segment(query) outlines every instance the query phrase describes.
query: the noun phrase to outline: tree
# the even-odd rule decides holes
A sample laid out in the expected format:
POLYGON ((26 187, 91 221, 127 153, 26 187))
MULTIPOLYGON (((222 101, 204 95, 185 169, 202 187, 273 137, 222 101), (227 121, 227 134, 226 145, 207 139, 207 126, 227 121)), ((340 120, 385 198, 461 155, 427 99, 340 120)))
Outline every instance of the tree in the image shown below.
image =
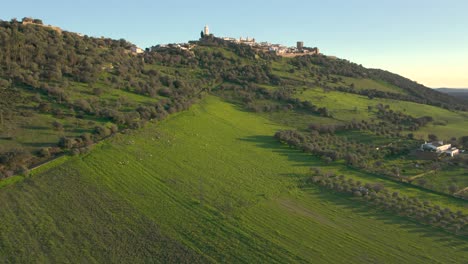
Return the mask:
POLYGON ((90 133, 85 133, 81 135, 81 139, 86 147, 87 146, 88 146, 92 144, 93 142, 92 137, 90 133))
POLYGON ((46 113, 51 111, 51 107, 49 103, 45 102, 41 102, 38 107, 37 109, 42 112, 45 112, 46 113))
POLYGON ((50 157, 50 152, 48 148, 43 148, 41 149, 40 149, 38 153, 39 155, 40 156, 46 158, 50 157))
POLYGON ((99 96, 103 94, 104 90, 102 88, 96 87, 97 88, 93 88, 93 94, 97 96, 99 96))
POLYGON ((372 189, 376 192, 380 192, 385 189, 384 188, 384 187, 382 183, 375 183, 372 187, 372 189))
POLYGON ((102 137, 103 138, 109 136, 111 134, 111 130, 105 126, 97 126, 95 129, 95 133, 102 137))
POLYGON ((441 169, 441 165, 437 162, 433 162, 430 166, 431 170, 432 170, 436 173, 441 169))
POLYGON ((459 139, 459 140, 462 146, 463 145, 464 147, 468 147, 468 136, 464 136, 459 139))
POLYGON ((327 164, 329 164, 333 161, 332 158, 331 158, 327 156, 322 156, 322 160, 327 164))
POLYGON ((344 158, 348 166, 349 165, 353 166, 356 165, 358 162, 358 158, 355 154, 349 153, 347 153, 344 158))
POLYGON ((25 165, 21 165, 18 172, 19 172, 20 175, 27 176, 30 172, 30 171, 25 165))
POLYGON ((63 137, 61 137, 59 141, 59 147, 61 147, 65 149, 70 149, 74 146, 75 140, 71 138, 63 137))
POLYGON ((63 126, 60 122, 56 121, 54 121, 52 125, 53 125, 54 129, 55 130, 59 131, 63 131, 64 127, 63 126))
POLYGON ((451 184, 448 188, 448 189, 451 194, 455 193, 458 189, 458 186, 454 184, 451 184))
POLYGON ((353 191, 353 195, 357 197, 361 197, 362 195, 363 194, 359 191, 355 191, 354 193, 353 191))
POLYGON ((205 36, 204 35, 203 29, 200 33, 201 38, 202 40, 205 36))
POLYGON ((109 129, 112 135, 113 134, 114 134, 118 132, 118 126, 114 124, 111 124, 109 127, 109 129))
POLYGON ((75 106, 79 109, 84 111, 88 113, 90 113, 92 112, 92 108, 90 104, 87 100, 83 99, 79 99, 75 101, 75 106))

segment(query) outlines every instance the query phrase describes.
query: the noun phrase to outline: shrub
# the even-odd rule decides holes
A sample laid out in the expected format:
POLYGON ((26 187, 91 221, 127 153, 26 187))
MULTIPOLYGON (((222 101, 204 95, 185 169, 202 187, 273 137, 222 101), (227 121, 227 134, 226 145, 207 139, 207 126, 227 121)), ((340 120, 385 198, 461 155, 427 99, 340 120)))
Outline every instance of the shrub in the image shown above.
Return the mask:
POLYGON ((50 153, 49 148, 41 148, 38 153, 39 156, 42 157, 46 158, 50 157, 50 153))

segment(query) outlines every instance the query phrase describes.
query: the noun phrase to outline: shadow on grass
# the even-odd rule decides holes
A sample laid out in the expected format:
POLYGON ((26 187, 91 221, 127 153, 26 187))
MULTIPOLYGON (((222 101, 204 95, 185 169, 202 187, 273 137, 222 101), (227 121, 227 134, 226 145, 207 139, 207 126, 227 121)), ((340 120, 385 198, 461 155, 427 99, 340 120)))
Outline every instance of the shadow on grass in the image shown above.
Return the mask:
POLYGON ((258 136, 253 136, 237 139, 242 141, 254 143, 257 146, 263 148, 272 150, 272 152, 277 153, 283 156, 285 156, 291 161, 295 163, 294 166, 310 166, 317 165, 312 156, 294 148, 290 148, 284 145, 279 142, 271 135, 256 135, 258 136))
POLYGON ((79 134, 88 133, 92 133, 93 131, 92 129, 84 128, 76 128, 69 131, 72 131, 70 132, 77 133, 81 133, 79 134))
POLYGON ((41 126, 25 125, 24 126, 20 126, 24 129, 39 130, 48 130, 52 129, 50 127, 42 126, 41 126))
MULTIPOLYGON (((290 147, 277 141, 272 135, 259 135, 238 139, 240 140, 255 143, 259 147, 270 149, 274 152, 284 156, 287 156, 290 161, 296 162, 295 166, 307 166, 309 167, 318 166, 324 170, 336 168, 336 163, 326 164, 313 155, 305 153, 295 148, 290 147)), ((367 172, 358 170, 358 169, 347 167, 346 169, 357 173, 360 177, 364 177, 371 181, 377 179, 383 180, 400 185, 403 187, 415 189, 423 192, 427 194, 442 196, 455 205, 460 206, 466 205, 466 201, 462 199, 453 196, 446 193, 440 192, 409 183, 399 181, 386 176, 367 172)))
POLYGON ((20 106, 16 106, 17 111, 22 111, 20 110, 27 111, 35 111, 36 109, 37 108, 31 105, 18 105, 20 106))
MULTIPOLYGON (((356 201, 350 196, 338 193, 318 187, 313 187, 308 191, 313 192, 313 195, 327 201, 343 207, 358 215, 375 219, 383 222, 384 224, 395 225, 409 233, 414 233, 431 240, 434 243, 441 244, 448 247, 460 247, 464 245, 468 245, 468 237, 464 236, 458 236, 438 228, 421 223, 411 219, 386 210, 367 203, 363 201, 356 201)), ((468 251, 468 248, 458 248, 457 251, 468 251)))
POLYGON ((57 146, 57 143, 53 144, 55 143, 47 142, 28 142, 26 143, 22 143, 22 145, 29 147, 38 147, 36 148, 43 147, 52 147, 57 146))
MULTIPOLYGON (((416 221, 389 211, 385 211, 378 207, 369 204, 363 201, 356 201, 350 196, 338 193, 318 187, 304 184, 306 176, 302 174, 292 173, 290 174, 282 174, 282 176, 296 178, 300 182, 300 186, 305 192, 314 190, 314 195, 322 199, 343 207, 352 211, 352 212, 362 216, 372 218, 381 221, 385 224, 396 225, 400 228, 404 229, 409 233, 416 233, 423 237, 430 238, 435 243, 441 244, 451 247, 467 245, 468 241, 468 237, 461 236, 457 236, 441 229, 417 222, 416 221)), ((310 167, 319 165, 326 168, 328 165, 318 164, 317 159, 312 156, 278 142, 273 136, 263 135, 258 135, 240 139, 238 140, 255 143, 259 147, 270 149, 274 152, 287 157, 291 161, 295 162, 294 166, 306 166, 310 167)), ((468 247, 457 249, 461 251, 468 251, 468 247)))

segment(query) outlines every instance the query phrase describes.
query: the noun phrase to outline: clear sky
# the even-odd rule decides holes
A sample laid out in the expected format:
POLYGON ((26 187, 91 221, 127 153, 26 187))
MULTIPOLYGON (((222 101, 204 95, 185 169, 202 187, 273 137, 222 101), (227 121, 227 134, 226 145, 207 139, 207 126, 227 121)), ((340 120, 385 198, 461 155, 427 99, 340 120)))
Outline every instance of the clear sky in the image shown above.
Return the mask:
POLYGON ((0 19, 7 20, 29 16, 42 19, 45 23, 59 26, 63 29, 99 37, 123 38, 144 48, 158 44, 180 42, 197 39, 204 25, 208 24, 211 30, 216 36, 245 37, 254 37, 258 40, 291 45, 300 40, 304 41, 306 46, 318 46, 324 54, 333 55, 350 60, 368 67, 385 69, 402 75, 431 87, 458 87, 468 88, 468 0, 308 0, 284 1, 271 0, 267 1, 243 0, 219 1, 209 0, 188 1, 182 0, 176 1, 144 0, 137 1, 83 0, 23 0, 21 1, 4 1, 0 7, 0 19))

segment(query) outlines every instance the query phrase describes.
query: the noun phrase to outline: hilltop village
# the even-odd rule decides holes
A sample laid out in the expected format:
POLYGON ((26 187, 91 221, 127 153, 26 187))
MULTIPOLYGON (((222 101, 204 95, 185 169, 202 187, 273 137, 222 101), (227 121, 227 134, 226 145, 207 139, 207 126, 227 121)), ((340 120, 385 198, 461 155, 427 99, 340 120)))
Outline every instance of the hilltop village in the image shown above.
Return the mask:
MULTIPOLYGON (((234 38, 232 37, 217 37, 223 40, 229 42, 251 46, 251 47, 264 52, 270 52, 280 56, 287 57, 293 57, 307 55, 317 55, 321 53, 317 47, 312 48, 304 46, 304 41, 297 41, 296 47, 288 47, 281 44, 274 44, 267 42, 257 42, 255 38, 245 37, 234 38)), ((193 49, 196 45, 197 41, 192 41, 188 43, 167 44, 155 46, 158 48, 163 48, 174 47, 179 48, 183 50, 189 50, 193 49)), ((211 33, 208 25, 206 25, 200 33, 200 40, 216 37, 211 33)), ((132 50, 133 53, 141 53, 143 52, 139 47, 134 47, 132 50), (140 52, 136 52, 137 48, 140 52)))
MULTIPOLYGON (((252 47, 260 49, 266 52, 273 52, 280 56, 291 57, 306 55, 316 55, 320 54, 319 49, 316 47, 313 48, 305 47, 303 41, 297 41, 296 47, 289 47, 279 44, 274 44, 267 42, 256 42, 256 39, 247 37, 245 38, 241 37, 237 39, 238 38, 226 37, 221 37, 223 40, 235 43, 248 45, 252 47)), ((202 38, 209 36, 214 36, 210 33, 208 25, 206 25, 201 33, 202 38)))
MULTIPOLYGON (((247 45, 265 52, 271 52, 284 57, 293 57, 307 55, 317 55, 321 53, 317 47, 312 48, 304 46, 304 41, 297 41, 296 47, 289 47, 279 44, 274 44, 267 42, 256 42, 256 38, 242 37, 238 38, 226 37, 220 37, 220 39, 230 42, 247 45)), ((24 26, 30 24, 49 28, 58 32, 58 33, 62 33, 62 29, 58 27, 50 25, 44 25, 42 20, 29 17, 24 17, 21 22, 24 26)), ((190 50, 196 47, 196 41, 186 43, 156 45, 157 50, 159 48, 175 47, 184 50, 190 50)), ((216 37, 210 32, 208 25, 206 25, 201 32, 201 41, 205 38, 212 38, 216 37)), ((135 55, 144 53, 145 50, 133 44, 129 48, 128 52, 135 55)), ((84 37, 83 33, 78 36, 84 37)))

